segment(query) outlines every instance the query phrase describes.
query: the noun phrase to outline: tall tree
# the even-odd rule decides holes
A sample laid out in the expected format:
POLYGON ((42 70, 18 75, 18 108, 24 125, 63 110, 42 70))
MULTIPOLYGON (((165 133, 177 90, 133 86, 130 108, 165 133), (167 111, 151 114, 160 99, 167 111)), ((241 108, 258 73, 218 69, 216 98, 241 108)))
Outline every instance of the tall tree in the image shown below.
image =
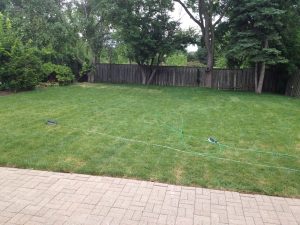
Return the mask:
POLYGON ((212 77, 214 62, 214 53, 215 31, 216 27, 222 20, 226 13, 229 6, 229 0, 215 0, 217 1, 209 0, 173 0, 180 4, 184 9, 193 21, 200 27, 207 52, 207 61, 206 78, 207 78, 206 82, 206 86, 211 87, 212 77), (194 15, 196 12, 197 16, 194 15))
POLYGON ((66 63, 67 59, 64 58, 67 54, 72 52, 79 35, 68 22, 64 9, 66 4, 70 4, 65 0, 25 0, 27 1, 19 0, 11 0, 9 4, 6 5, 6 13, 11 18, 13 26, 21 39, 24 43, 31 42, 37 47, 41 49, 47 47, 52 48, 56 53, 58 63, 66 63))
POLYGON ((282 21, 283 25, 279 32, 282 39, 282 45, 278 46, 282 51, 284 55, 289 61, 287 64, 282 65, 289 75, 297 74, 296 71, 300 69, 300 0, 281 0, 280 3, 281 8, 285 10, 285 12, 282 16, 282 21))
POLYGON ((142 74, 143 84, 150 84, 155 76, 156 70, 156 66, 161 64, 167 56, 177 50, 183 50, 188 44, 194 40, 192 36, 189 32, 184 32, 179 29, 179 23, 171 20, 169 12, 173 9, 171 0, 130 0, 126 1, 122 0, 113 1, 113 7, 112 18, 114 18, 114 23, 119 32, 121 37, 128 47, 128 57, 142 67, 142 74))
POLYGON ((231 39, 231 49, 229 52, 229 57, 238 60, 243 61, 247 60, 251 63, 255 64, 255 79, 256 93, 261 93, 262 91, 265 76, 266 66, 269 65, 273 65, 286 62, 287 60, 282 56, 282 52, 277 48, 281 43, 281 37, 279 31, 282 25, 281 18, 284 12, 280 7, 277 0, 273 1, 265 0, 232 0, 233 6, 230 12, 230 22, 232 30, 231 39))
POLYGON ((8 15, 12 18, 12 22, 14 27, 20 35, 21 39, 25 42, 31 41, 35 43, 39 47, 47 46, 51 40, 55 36, 57 36, 63 32, 59 31, 61 32, 54 31, 54 27, 60 19, 61 14, 58 6, 54 0, 46 1, 31 0, 25 1, 18 1, 12 0, 11 3, 7 7, 7 11, 8 15))
POLYGON ((83 0, 81 1, 75 0, 77 15, 79 26, 79 30, 83 37, 87 42, 93 54, 93 63, 100 63, 100 56, 107 42, 110 38, 110 27, 106 17, 107 16, 106 11, 106 7, 105 1, 101 0, 83 0))

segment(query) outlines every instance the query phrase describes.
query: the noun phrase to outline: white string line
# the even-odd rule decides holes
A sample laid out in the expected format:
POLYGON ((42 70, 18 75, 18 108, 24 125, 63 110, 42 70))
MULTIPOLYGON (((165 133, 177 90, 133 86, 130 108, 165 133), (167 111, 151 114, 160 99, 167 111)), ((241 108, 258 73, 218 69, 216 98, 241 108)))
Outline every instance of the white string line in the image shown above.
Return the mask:
POLYGON ((144 141, 132 139, 124 138, 125 137, 114 136, 109 134, 93 131, 84 131, 78 128, 68 127, 68 128, 86 133, 98 134, 104 136, 114 139, 123 141, 132 142, 143 144, 148 146, 152 146, 156 147, 163 148, 175 151, 186 154, 189 154, 206 158, 215 159, 224 161, 228 161, 240 164, 244 164, 254 166, 269 168, 278 169, 296 172, 300 172, 300 170, 286 167, 281 167, 263 164, 259 164, 243 161, 226 158, 219 157, 211 155, 212 154, 194 152, 190 151, 186 151, 168 146, 164 145, 156 144, 152 144, 144 141))
MULTIPOLYGON (((296 158, 294 159, 299 159, 300 157, 297 156, 284 153, 275 152, 271 151, 265 151, 249 148, 240 148, 233 146, 231 146, 219 143, 218 145, 231 149, 238 150, 242 151, 255 152, 263 154, 269 154, 277 156, 285 157, 296 158)), ((193 136, 189 135, 185 135, 185 136, 193 138, 199 140, 203 142, 209 142, 208 140, 200 139, 197 138, 193 136)))
MULTIPOLYGON (((230 149, 238 150, 247 152, 255 152, 263 154, 267 154, 274 155, 282 157, 288 157, 298 159, 300 159, 300 157, 297 156, 284 153, 275 152, 271 151, 265 151, 249 148, 248 149, 244 148, 238 148, 238 147, 221 144, 218 145, 220 145, 230 149)), ((176 128, 175 128, 163 122, 165 125, 157 124, 152 123, 154 122, 144 121, 144 123, 152 125, 156 125, 162 127, 168 127, 175 132, 177 131, 178 132, 183 130, 176 128)), ((210 142, 206 139, 201 139, 194 136, 190 135, 183 134, 184 136, 192 138, 199 141, 208 143, 210 142)), ((63 118, 64 116, 60 117, 55 117, 58 118, 63 118)))
MULTIPOLYGON (((293 155, 289 155, 291 154, 269 151, 264 151, 252 148, 239 148, 235 146, 231 146, 223 144, 218 144, 221 146, 223 146, 230 149, 238 150, 246 152, 255 152, 263 154, 267 154, 283 157, 288 157, 298 159, 300 159, 300 157, 293 155)), ((183 130, 179 128, 174 128, 174 127, 169 125, 165 122, 161 121, 162 124, 157 124, 156 122, 152 122, 146 121, 144 119, 144 123, 152 125, 156 125, 162 127, 167 127, 175 132, 183 132, 183 130), (162 125, 163 124, 165 125, 162 125)), ((201 139, 194 136, 190 135, 183 134, 184 136, 192 138, 199 141, 209 143, 207 139, 201 138, 201 139)), ((210 107, 210 109, 215 109, 220 107, 210 107)), ((183 127, 183 119, 181 115, 181 121, 183 127)), ((65 116, 60 116, 62 117, 56 117, 58 118, 62 118, 65 116)))
MULTIPOLYGON (((247 148, 240 148, 233 146, 231 146, 223 144, 218 144, 221 146, 231 149, 243 151, 255 152, 263 154, 267 154, 274 155, 282 157, 288 157, 293 158, 300 159, 300 157, 297 156, 284 153, 269 151, 264 151, 251 148, 245 149, 247 148)), ((184 136, 192 138, 202 142, 208 142, 208 140, 203 138, 203 140, 201 137, 201 139, 194 136, 190 135, 183 134, 184 136)), ((183 130, 175 128, 171 126, 166 124, 165 127, 169 127, 174 131, 176 131, 178 129, 178 132, 183 130)), ((145 123, 154 125, 154 123, 153 123, 146 121, 145 123)), ((157 124, 156 125, 163 127, 163 125, 157 124)))

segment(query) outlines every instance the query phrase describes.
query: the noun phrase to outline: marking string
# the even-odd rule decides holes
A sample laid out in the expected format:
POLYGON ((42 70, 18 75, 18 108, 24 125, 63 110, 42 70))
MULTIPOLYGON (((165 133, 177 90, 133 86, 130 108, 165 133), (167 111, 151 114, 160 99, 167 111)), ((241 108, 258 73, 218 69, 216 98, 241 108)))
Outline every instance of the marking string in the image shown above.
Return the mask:
POLYGON ((158 144, 153 143, 149 143, 145 141, 138 140, 117 136, 112 135, 96 131, 82 131, 82 130, 78 128, 68 127, 68 128, 89 134, 96 134, 114 139, 118 140, 123 141, 138 143, 150 146, 167 149, 170 150, 182 153, 207 158, 219 160, 232 162, 240 164, 244 164, 254 166, 284 170, 294 172, 300 172, 300 170, 298 169, 290 168, 286 167, 274 166, 266 164, 261 164, 253 163, 245 161, 236 160, 228 158, 218 157, 217 156, 206 153, 202 153, 190 151, 180 150, 182 149, 174 148, 169 146, 158 144))

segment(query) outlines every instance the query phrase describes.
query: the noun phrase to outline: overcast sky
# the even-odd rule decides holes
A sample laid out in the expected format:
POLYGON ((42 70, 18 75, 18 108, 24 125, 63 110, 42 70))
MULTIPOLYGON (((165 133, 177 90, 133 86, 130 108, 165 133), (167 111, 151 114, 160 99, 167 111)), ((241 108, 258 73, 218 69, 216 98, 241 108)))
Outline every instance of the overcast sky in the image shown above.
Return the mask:
MULTIPOLYGON (((187 29, 191 27, 195 29, 200 32, 198 25, 192 20, 181 6, 177 3, 175 3, 174 7, 175 9, 173 13, 172 14, 173 19, 177 21, 181 22, 181 26, 183 29, 187 29)), ((197 47, 195 46, 189 46, 188 49, 188 51, 196 51, 197 49, 197 47)))

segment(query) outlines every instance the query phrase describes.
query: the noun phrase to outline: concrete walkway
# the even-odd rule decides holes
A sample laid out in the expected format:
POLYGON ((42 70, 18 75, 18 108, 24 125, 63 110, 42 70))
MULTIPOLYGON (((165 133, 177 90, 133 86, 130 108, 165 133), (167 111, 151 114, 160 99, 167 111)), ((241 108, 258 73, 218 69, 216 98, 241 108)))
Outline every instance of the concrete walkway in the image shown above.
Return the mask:
POLYGON ((148 224, 173 224, 188 225, 213 224, 262 225, 280 224, 284 225, 295 224, 300 224, 300 199, 289 199, 231 192, 179 186, 133 180, 103 177, 80 175, 5 168, 0 168, 0 224, 25 224, 32 225, 49 224, 84 225, 101 224, 108 225, 119 224, 123 225, 148 224))

